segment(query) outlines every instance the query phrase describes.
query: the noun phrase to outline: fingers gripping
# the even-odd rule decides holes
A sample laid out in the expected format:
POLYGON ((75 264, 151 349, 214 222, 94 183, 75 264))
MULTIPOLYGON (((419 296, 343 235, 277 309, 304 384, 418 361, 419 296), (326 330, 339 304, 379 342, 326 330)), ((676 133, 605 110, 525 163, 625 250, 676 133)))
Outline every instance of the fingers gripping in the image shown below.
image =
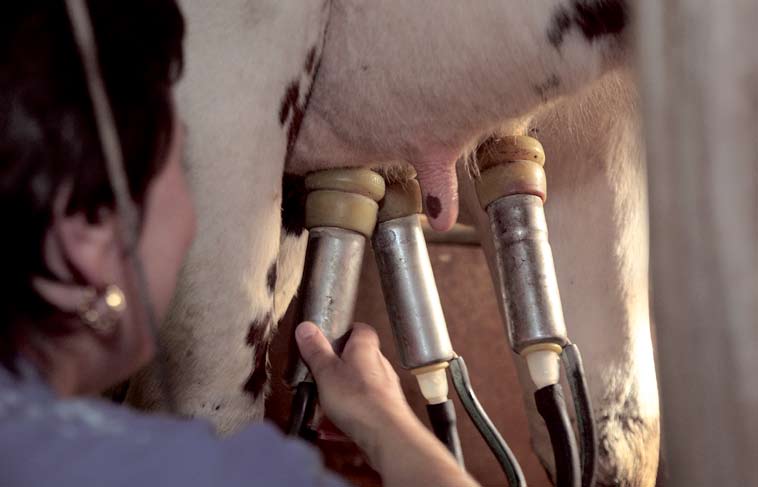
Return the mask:
POLYGON ((358 350, 364 351, 367 350, 379 350, 380 345, 379 338, 375 330, 372 326, 362 323, 354 323, 350 336, 345 346, 343 353, 343 357, 347 354, 351 354, 358 350))
POLYGON ((299 350, 303 359, 306 363, 317 382, 333 365, 339 358, 334 351, 330 343, 316 325, 310 322, 304 322, 297 326, 295 335, 299 350))
MULTIPOLYGON (((316 325, 310 322, 303 322, 296 328, 296 339, 301 354, 317 382, 324 373, 342 360, 335 352, 327 339, 316 325)), ((379 338, 374 328, 364 323, 355 323, 349 334, 348 339, 341 357, 346 358, 352 356, 356 358, 356 354, 379 352, 380 348, 379 338)))

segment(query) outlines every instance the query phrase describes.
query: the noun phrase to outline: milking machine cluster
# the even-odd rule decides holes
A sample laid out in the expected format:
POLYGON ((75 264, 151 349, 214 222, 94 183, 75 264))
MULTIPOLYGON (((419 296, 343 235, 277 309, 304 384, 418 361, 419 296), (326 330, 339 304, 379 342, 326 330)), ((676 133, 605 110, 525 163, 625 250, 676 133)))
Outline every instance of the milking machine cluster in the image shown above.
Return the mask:
MULTIPOLYGON (((371 239, 386 305, 402 366, 416 376, 435 434, 463 466, 463 459, 452 401, 448 397, 447 370, 463 406, 505 472, 510 486, 526 486, 526 481, 515 457, 480 405, 472 389, 463 357, 456 355, 451 344, 420 223, 421 194, 413 173, 404 180, 387 179, 367 169, 338 169, 311 173, 307 178, 306 227, 310 230, 301 298, 300 319, 317 323, 338 352, 351 324, 366 241, 371 239)), ((537 409, 545 421, 553 449, 558 487, 592 486, 595 467, 596 440, 592 412, 578 348, 567 337, 543 206, 546 196, 543 148, 537 140, 522 135, 487 140, 476 153, 481 176, 475 181, 480 202, 489 217, 494 243, 507 331, 512 350, 524 358, 536 390, 534 395, 537 409), (577 445, 559 381, 562 361, 575 407, 581 450, 577 445)), ((318 392, 304 364, 298 360, 287 375, 295 391, 289 434, 307 436, 318 392)))

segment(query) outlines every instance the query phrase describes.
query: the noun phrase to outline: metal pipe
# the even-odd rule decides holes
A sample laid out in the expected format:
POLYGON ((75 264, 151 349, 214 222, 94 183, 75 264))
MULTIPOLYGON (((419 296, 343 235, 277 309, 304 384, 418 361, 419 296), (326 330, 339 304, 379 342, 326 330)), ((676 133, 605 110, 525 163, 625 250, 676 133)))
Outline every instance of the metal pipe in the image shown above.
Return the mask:
MULTIPOLYGON (((311 321, 322 330, 334 349, 339 353, 349 332, 352 320, 366 240, 372 233, 375 226, 379 200, 384 196, 384 181, 381 176, 367 169, 331 169, 310 174, 305 180, 306 188, 309 192, 306 202, 306 227, 310 229, 302 284, 299 315, 300 321, 311 321)), ((309 436, 307 427, 315 408, 317 389, 311 385, 312 379, 307 367, 298 354, 294 354, 285 376, 289 385, 295 389, 288 431, 291 435, 309 436)))
POLYGON ((560 390, 560 358, 564 348, 569 345, 546 222, 543 204, 547 195, 546 179, 543 167, 545 160, 544 149, 536 139, 522 135, 489 139, 476 153, 482 177, 476 183, 480 203, 489 216, 501 286, 499 291, 511 348, 525 358, 531 378, 537 389, 535 393, 536 404, 549 432, 556 462, 557 485, 574 487, 591 485, 594 477, 595 460, 594 429, 587 426, 594 422, 581 366, 572 368, 572 392, 575 404, 583 406, 576 411, 584 416, 579 421, 583 426, 583 464, 585 471, 581 472, 577 445, 560 390))
MULTIPOLYGON (((353 231, 334 227, 322 227, 312 229, 309 234, 302 285, 301 309, 298 322, 310 321, 318 325, 332 345, 335 350, 340 351, 345 337, 351 327, 366 241, 363 235, 353 231)), ((293 367, 287 381, 293 387, 305 380, 308 375, 308 368, 299 357, 293 367)))
POLYGON ((506 315, 507 330, 510 343, 515 353, 521 353, 528 347, 542 343, 554 343, 562 347, 568 343, 567 335, 552 254, 548 238, 548 231, 541 197, 529 194, 518 194, 500 198, 487 207, 494 239, 499 273, 503 285, 500 291, 506 315))
POLYGON ((449 361, 455 356, 448 333, 419 217, 421 210, 421 194, 417 181, 411 178, 416 174, 409 173, 405 180, 386 185, 386 192, 378 217, 379 222, 373 234, 372 242, 388 314, 403 367, 410 370, 417 380, 422 394, 427 401, 427 410, 434 433, 456 458, 462 467, 464 463, 457 427, 457 420, 452 402, 448 397, 448 385, 446 371, 449 361))
POLYGON ((448 400, 448 384, 445 372, 449 365, 456 390, 466 411, 502 466, 512 487, 525 485, 522 472, 515 458, 477 400, 471 387, 463 360, 455 355, 451 344, 422 229, 418 215, 421 211, 421 196, 418 184, 410 175, 406 181, 387 185, 387 192, 378 216, 379 222, 373 236, 372 241, 388 313, 403 367, 410 370, 416 376, 422 393, 428 402, 427 409, 434 432, 463 465, 463 460, 452 401, 448 400))
POLYGON ((372 242, 389 318, 400 357, 401 365, 407 369, 414 369, 441 362, 447 362, 455 356, 448 332, 433 274, 427 248, 417 213, 378 223, 372 242))

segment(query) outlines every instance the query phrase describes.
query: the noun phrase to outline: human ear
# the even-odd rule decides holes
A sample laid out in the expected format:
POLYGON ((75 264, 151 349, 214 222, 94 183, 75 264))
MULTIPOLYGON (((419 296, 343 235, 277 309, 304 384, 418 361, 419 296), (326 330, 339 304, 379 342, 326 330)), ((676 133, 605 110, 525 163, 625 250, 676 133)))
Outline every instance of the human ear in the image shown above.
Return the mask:
POLYGON ((72 215, 59 215, 55 218, 51 230, 55 248, 47 256, 52 259, 51 267, 55 265, 58 259, 64 267, 63 272, 84 280, 81 284, 101 288, 114 282, 120 274, 122 253, 118 244, 116 218, 114 212, 103 209, 99 212, 98 217, 95 221, 88 219, 86 215, 80 212, 72 215))

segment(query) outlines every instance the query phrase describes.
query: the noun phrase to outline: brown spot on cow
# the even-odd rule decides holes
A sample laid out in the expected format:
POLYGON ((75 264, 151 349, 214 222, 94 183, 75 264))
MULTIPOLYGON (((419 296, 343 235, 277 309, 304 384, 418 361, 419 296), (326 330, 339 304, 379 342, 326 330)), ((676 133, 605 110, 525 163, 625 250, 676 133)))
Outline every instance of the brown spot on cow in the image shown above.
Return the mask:
POLYGON ((553 14, 552 20, 547 32, 547 36, 549 41, 555 48, 559 48, 563 41, 564 34, 572 27, 572 18, 568 9, 564 6, 558 6, 553 14))
POLYGON ((251 347, 253 347, 260 342, 264 340, 270 327, 271 317, 270 313, 267 313, 262 319, 251 322, 246 339, 246 344, 251 347))
POLYGON ((299 81, 295 80, 289 84, 282 99, 279 115, 280 123, 284 126, 289 121, 287 132, 287 145, 285 161, 289 160, 291 152, 299 134, 305 114, 305 109, 307 106, 311 95, 312 83, 309 83, 303 103, 300 103, 300 90, 299 81))
POLYGON ((282 228, 286 234, 292 235, 298 237, 302 234, 305 228, 305 205, 307 194, 305 187, 305 176, 288 173, 284 173, 282 183, 282 228))
POLYGON ((287 158, 293 148, 300 131, 305 112, 303 107, 296 103, 292 108, 292 118, 289 127, 287 137, 287 158))
POLYGON ((262 393, 268 381, 270 373, 268 361, 270 343, 268 340, 264 343, 259 343, 255 348, 253 369, 249 377, 243 386, 243 390, 255 397, 259 397, 262 393))
POLYGON ((246 344, 254 349, 253 356, 253 365, 251 373, 243 386, 244 391, 256 397, 262 393, 268 381, 269 376, 268 361, 268 356, 270 345, 270 338, 269 329, 271 328, 272 320, 270 311, 261 319, 253 321, 250 325, 248 333, 246 337, 246 344))
POLYGON ((544 101, 548 101, 550 94, 556 91, 560 87, 561 83, 560 77, 556 74, 552 74, 543 82, 534 86, 534 90, 537 95, 544 101))
POLYGON ((279 113, 279 120, 281 125, 284 126, 293 108, 297 106, 299 98, 299 83, 296 81, 292 81, 287 87, 281 102, 279 113))
POLYGON ((266 277, 266 283, 269 294, 273 294, 275 291, 277 279, 277 262, 278 261, 274 260, 269 267, 266 277))
POLYGON ((313 75, 316 65, 316 59, 317 49, 314 45, 309 51, 306 58, 305 65, 305 69, 309 74, 313 75))
POLYGON ((427 214, 433 218, 437 218, 440 214, 442 210, 442 205, 440 200, 437 196, 428 195, 425 200, 425 205, 427 214))
POLYGON ((629 18, 627 0, 572 0, 568 6, 559 6, 555 9, 547 34, 548 40, 556 49, 560 48, 566 33, 573 28, 577 28, 589 43, 606 36, 612 36, 621 34, 627 25, 629 18))

